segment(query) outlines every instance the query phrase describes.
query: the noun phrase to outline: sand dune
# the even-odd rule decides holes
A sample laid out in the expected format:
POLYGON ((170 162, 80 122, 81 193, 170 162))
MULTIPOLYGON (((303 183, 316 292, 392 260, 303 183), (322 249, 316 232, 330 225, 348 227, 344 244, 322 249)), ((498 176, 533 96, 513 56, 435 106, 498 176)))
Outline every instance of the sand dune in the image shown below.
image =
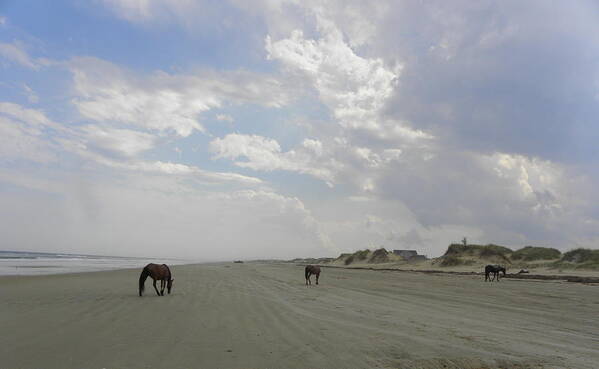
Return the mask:
POLYGON ((0 368, 405 368, 596 368, 599 361, 599 287, 572 283, 506 280, 499 283, 484 283, 477 277, 337 269, 323 269, 320 286, 305 287, 302 267, 290 265, 228 264, 173 266, 175 281, 174 294, 158 298, 148 282, 144 298, 138 297, 136 287, 139 270, 30 277, 0 277, 0 368))

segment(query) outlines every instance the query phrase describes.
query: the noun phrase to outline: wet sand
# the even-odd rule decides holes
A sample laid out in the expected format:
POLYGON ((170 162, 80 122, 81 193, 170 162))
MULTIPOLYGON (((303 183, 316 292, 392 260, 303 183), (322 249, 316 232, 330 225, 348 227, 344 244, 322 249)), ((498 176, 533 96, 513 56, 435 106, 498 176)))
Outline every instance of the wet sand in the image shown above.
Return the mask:
POLYGON ((144 298, 137 297, 138 270, 27 277, 0 277, 0 368, 403 368, 598 368, 599 358, 599 286, 565 282, 505 279, 498 283, 485 283, 479 277, 324 268, 320 286, 305 287, 302 267, 282 264, 224 264, 176 266, 172 268, 175 280, 173 295, 158 298, 148 280, 144 298))

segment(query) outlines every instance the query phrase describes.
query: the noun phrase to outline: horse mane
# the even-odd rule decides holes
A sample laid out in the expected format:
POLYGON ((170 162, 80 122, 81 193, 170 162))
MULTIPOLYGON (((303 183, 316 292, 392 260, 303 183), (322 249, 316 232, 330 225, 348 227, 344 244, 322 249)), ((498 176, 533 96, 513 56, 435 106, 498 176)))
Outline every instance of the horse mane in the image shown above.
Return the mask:
POLYGON ((162 264, 165 268, 166 266, 166 268, 168 272, 168 280, 172 279, 172 275, 170 269, 166 264, 162 264))
POLYGON ((145 282, 150 273, 147 265, 142 271, 140 275, 139 282, 139 294, 141 297, 144 290, 145 284, 145 282))

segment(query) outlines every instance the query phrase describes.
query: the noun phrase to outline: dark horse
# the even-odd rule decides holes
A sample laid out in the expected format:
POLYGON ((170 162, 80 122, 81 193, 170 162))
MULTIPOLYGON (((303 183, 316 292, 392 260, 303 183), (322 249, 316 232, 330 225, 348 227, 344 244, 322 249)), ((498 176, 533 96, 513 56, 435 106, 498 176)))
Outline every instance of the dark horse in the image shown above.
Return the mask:
POLYGON ((173 281, 170 269, 166 264, 162 264, 162 265, 150 263, 144 267, 141 273, 139 280, 139 296, 142 296, 144 289, 145 281, 149 275, 153 280, 153 285, 156 291, 159 296, 164 296, 165 284, 170 295, 173 281), (156 286, 156 280, 160 280, 161 284, 161 288, 160 293, 156 286))
POLYGON ((503 275, 505 278, 506 272, 506 268, 499 265, 487 265, 485 268, 485 281, 492 281, 496 278, 498 282, 499 280, 499 273, 503 271, 503 275), (493 274, 493 278, 491 279, 489 274, 493 274))
POLYGON ((319 283, 319 276, 321 271, 319 266, 308 265, 305 267, 305 271, 306 285, 311 284, 310 276, 313 274, 316 276, 316 285, 320 284, 319 283))

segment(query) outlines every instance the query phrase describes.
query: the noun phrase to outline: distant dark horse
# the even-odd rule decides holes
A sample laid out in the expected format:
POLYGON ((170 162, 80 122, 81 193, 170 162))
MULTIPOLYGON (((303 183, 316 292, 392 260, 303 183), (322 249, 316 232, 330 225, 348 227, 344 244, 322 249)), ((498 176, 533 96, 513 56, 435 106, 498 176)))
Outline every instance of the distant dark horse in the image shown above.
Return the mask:
POLYGON ((496 278, 498 282, 499 280, 499 273, 503 271, 503 275, 505 278, 506 272, 506 268, 499 265, 487 265, 485 268, 485 281, 492 281, 496 278), (490 276, 491 272, 493 274, 493 278, 491 280, 490 276))
POLYGON ((320 284, 319 283, 319 276, 321 271, 319 266, 317 266, 309 265, 305 267, 305 271, 306 285, 311 284, 310 276, 313 274, 316 276, 316 285, 320 284))
POLYGON ((139 280, 139 296, 142 296, 144 289, 145 281, 149 275, 153 280, 153 285, 156 291, 159 296, 164 296, 165 284, 170 295, 173 281, 169 267, 165 264, 160 265, 151 263, 144 267, 141 273, 139 280), (161 284, 161 288, 160 293, 156 286, 156 280, 160 280, 161 284))

